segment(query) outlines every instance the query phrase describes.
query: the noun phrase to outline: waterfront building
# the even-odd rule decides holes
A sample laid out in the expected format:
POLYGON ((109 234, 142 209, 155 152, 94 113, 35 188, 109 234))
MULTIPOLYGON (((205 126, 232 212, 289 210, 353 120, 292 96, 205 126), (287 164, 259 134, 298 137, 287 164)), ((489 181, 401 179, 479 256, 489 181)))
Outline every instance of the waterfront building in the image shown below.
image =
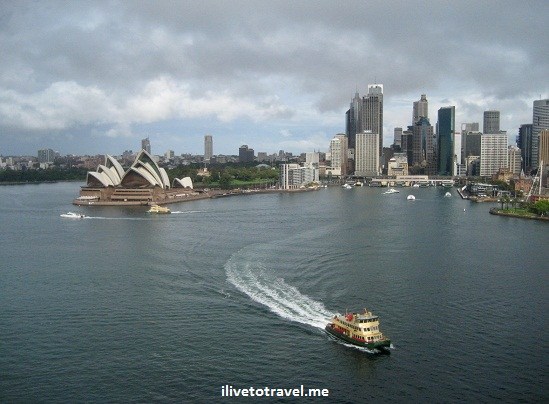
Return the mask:
POLYGON ((334 176, 343 176, 347 175, 348 145, 347 140, 347 136, 343 134, 337 134, 330 142, 330 155, 331 161, 330 168, 327 169, 327 174, 331 174, 334 176))
POLYGON ((313 167, 318 169, 320 160, 320 153, 318 152, 308 152, 306 153, 305 154, 305 166, 308 167, 313 167))
POLYGON ((414 166, 420 166, 427 170, 427 174, 436 174, 433 172, 433 167, 436 163, 435 143, 433 127, 430 123, 429 119, 425 117, 422 117, 411 127, 412 131, 412 157, 411 164, 414 166))
POLYGON ((56 155, 55 151, 51 149, 39 149, 37 155, 39 164, 40 163, 53 163, 55 159, 56 155))
POLYGON ((242 145, 239 149, 239 162, 244 163, 249 162, 253 162, 254 160, 254 149, 249 148, 248 145, 242 145))
POLYGON ((151 152, 151 147, 149 137, 146 138, 141 140, 141 149, 146 151, 150 156, 151 152))
POLYGON ((533 136, 533 124, 524 124, 519 126, 519 132, 517 138, 517 146, 521 149, 522 164, 522 168, 525 173, 529 173, 532 169, 533 136))
POLYGON ((484 111, 483 124, 483 133, 488 134, 494 134, 500 132, 500 111, 493 110, 484 111))
POLYGON ((437 132, 438 160, 438 174, 441 175, 448 176, 453 174, 454 149, 455 119, 455 106, 441 107, 438 112, 437 132))
POLYGON ((380 174, 379 136, 378 134, 371 131, 366 130, 356 134, 355 161, 355 176, 376 176, 380 174))
POLYGON ((381 157, 383 145, 383 84, 375 84, 373 85, 368 85, 368 94, 363 98, 362 109, 362 120, 361 124, 362 126, 360 131, 369 130, 378 134, 379 141, 378 153, 381 157))
POLYGON ((428 102, 425 94, 421 94, 420 100, 414 102, 413 105, 413 113, 412 124, 415 124, 420 118, 425 117, 423 118, 428 118, 428 102))
POLYGON ((392 176, 408 176, 408 162, 407 157, 405 153, 395 153, 388 163, 388 170, 387 175, 391 177, 392 176))
POLYGON ((319 181, 318 169, 311 167, 301 166, 296 163, 290 163, 288 164, 280 164, 280 170, 279 183, 281 189, 296 189, 304 187, 310 183, 319 181))
POLYGON ((541 100, 535 100, 533 103, 533 112, 532 135, 532 166, 534 169, 538 167, 540 160, 540 141, 539 136, 540 132, 544 129, 549 129, 549 99, 543 99, 541 100))
POLYGON ((480 176, 490 176, 496 174, 500 168, 508 168, 508 140, 506 131, 500 131, 499 133, 491 134, 483 134, 481 138, 480 170, 480 176))
POLYGON ((213 139, 211 135, 205 135, 204 138, 204 160, 209 163, 213 155, 213 139))
POLYGON ((516 175, 520 174, 522 169, 522 165, 521 150, 516 146, 510 145, 508 149, 508 168, 511 173, 516 175))

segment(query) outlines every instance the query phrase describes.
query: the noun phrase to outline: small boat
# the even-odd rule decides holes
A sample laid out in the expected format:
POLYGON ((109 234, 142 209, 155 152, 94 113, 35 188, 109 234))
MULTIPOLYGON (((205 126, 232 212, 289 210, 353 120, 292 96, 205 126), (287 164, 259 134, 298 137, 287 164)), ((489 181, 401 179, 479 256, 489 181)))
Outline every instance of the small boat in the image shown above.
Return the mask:
POLYGON ((414 195, 409 195, 407 196, 407 200, 408 200, 412 201, 416 199, 414 195))
POLYGON ((412 187, 417 188, 418 188, 421 186, 417 183, 416 183, 412 185, 412 187))
POLYGON ((166 207, 160 206, 156 204, 153 204, 147 212, 148 213, 163 214, 167 214, 171 213, 170 209, 166 207))
POLYGON ((85 215, 77 213, 71 212, 66 212, 68 213, 61 214, 60 217, 67 218, 78 219, 82 219, 86 217, 85 215))
POLYGON ((358 181, 353 184, 357 187, 362 187, 363 185, 363 183, 359 181, 358 181))
POLYGON ((352 189, 352 186, 351 185, 346 183, 346 185, 345 183, 342 187, 346 189, 352 189))
POLYGON ((446 192, 444 196, 445 197, 451 197, 452 196, 450 192, 446 192))
POLYGON ((381 350, 387 352, 391 345, 391 340, 382 333, 379 328, 379 317, 364 309, 363 313, 347 313, 344 315, 335 315, 324 329, 330 334, 337 338, 354 345, 371 349, 381 350))
POLYGON ((384 192, 384 194, 391 194, 397 193, 401 192, 393 188, 390 188, 390 189, 384 192))

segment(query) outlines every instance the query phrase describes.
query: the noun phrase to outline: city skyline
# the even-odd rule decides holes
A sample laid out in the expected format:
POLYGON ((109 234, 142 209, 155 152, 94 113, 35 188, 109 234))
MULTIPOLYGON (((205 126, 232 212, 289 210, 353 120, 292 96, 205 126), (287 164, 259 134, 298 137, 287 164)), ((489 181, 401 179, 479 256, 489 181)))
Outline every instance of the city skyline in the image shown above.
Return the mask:
POLYGON ((456 106, 455 128, 466 122, 483 122, 483 111, 500 110, 500 126, 513 140, 521 125, 532 123, 532 101, 548 98, 548 39, 539 33, 549 9, 545 2, 536 1, 525 4, 503 1, 482 3, 465 1, 449 5, 439 2, 394 2, 375 4, 351 1, 335 3, 329 1, 260 3, 250 14, 250 5, 236 2, 182 2, 104 3, 28 2, 3 2, 0 29, 0 52, 8 56, 0 60, 0 155, 34 155, 38 149, 52 148, 63 154, 119 154, 149 137, 155 155, 166 152, 203 154, 205 134, 215 137, 215 154, 236 154, 240 145, 246 144, 258 151, 274 153, 281 149, 293 153, 327 149, 334 134, 345 132, 345 114, 354 91, 367 95, 369 83, 383 83, 383 147, 392 144, 394 128, 410 126, 411 105, 422 94, 428 94, 430 115, 442 107, 456 106), (377 24, 365 24, 375 14, 377 24))

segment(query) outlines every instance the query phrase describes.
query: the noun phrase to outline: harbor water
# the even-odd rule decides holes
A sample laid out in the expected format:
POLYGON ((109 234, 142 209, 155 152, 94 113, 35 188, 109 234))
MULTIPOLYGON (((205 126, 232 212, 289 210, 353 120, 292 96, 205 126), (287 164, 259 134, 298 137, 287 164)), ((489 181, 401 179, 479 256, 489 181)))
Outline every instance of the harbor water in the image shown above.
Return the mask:
MULTIPOLYGON (((222 397, 222 388, 316 388, 329 390, 329 398, 294 398, 292 402, 491 402, 548 402, 549 357, 548 314, 549 223, 495 216, 487 212, 492 205, 469 203, 451 189, 452 198, 444 196, 448 188, 400 188, 400 193, 384 194, 385 188, 331 188, 302 193, 246 195, 170 205, 171 215, 150 215, 145 207, 72 207, 81 183, 0 186, 0 402, 234 402, 242 399, 222 397), (390 355, 377 355, 339 343, 322 330, 334 313, 366 308, 381 317, 380 329, 394 342, 390 355), (84 219, 61 218, 69 210, 87 215, 84 219), (405 198, 414 193, 414 202, 405 198)), ((289 402, 282 397, 256 398, 247 402, 289 402)))

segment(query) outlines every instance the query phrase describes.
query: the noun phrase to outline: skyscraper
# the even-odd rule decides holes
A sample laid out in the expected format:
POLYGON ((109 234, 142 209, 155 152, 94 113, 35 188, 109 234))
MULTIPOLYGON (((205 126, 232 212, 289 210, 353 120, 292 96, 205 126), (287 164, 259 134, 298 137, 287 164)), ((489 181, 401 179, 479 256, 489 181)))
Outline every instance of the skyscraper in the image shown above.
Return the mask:
POLYGON ((147 153, 151 154, 151 147, 149 138, 148 137, 144 139, 142 139, 141 144, 141 149, 147 151, 147 153))
POLYGON ((239 162, 253 162, 255 154, 254 149, 249 148, 248 145, 242 145, 239 149, 239 162))
POLYGON ((357 90, 354 97, 351 101, 349 110, 346 113, 346 134, 348 139, 348 143, 350 148, 355 148, 355 141, 356 133, 361 132, 362 112, 362 101, 357 90))
POLYGON ((395 127, 394 130, 394 147, 400 150, 401 149, 402 141, 402 137, 403 131, 402 127, 395 127))
POLYGON ((500 111, 493 110, 484 111, 483 130, 483 134, 494 134, 500 132, 500 111))
MULTIPOLYGON (((434 147, 434 134, 433 127, 430 123, 429 119, 425 117, 422 117, 411 127, 412 131, 412 158, 409 162, 409 166, 420 166, 424 169, 429 166, 430 168, 436 161, 436 157, 434 147)), ((434 174, 437 172, 433 172, 430 174, 434 174)))
POLYGON ((330 171, 333 175, 338 176, 343 176, 347 175, 347 160, 348 140, 346 135, 342 134, 339 134, 334 136, 334 137, 330 142, 331 166, 330 171))
POLYGON ((549 129, 549 99, 545 99, 541 100, 535 100, 533 103, 533 108, 532 143, 532 164, 533 168, 537 168, 540 160, 539 155, 539 133, 544 129, 549 129))
POLYGON ((437 135, 438 153, 438 174, 448 176, 453 174, 453 160, 454 150, 453 146, 455 129, 455 106, 450 106, 448 107, 443 107, 438 110, 437 135))
POLYGON ((524 124, 519 126, 519 133, 517 139, 517 144, 521 151, 522 163, 522 168, 526 174, 530 173, 533 167, 532 159, 533 147, 533 124, 524 124))
POLYGON ((422 94, 420 100, 413 103, 413 115, 412 124, 415 124, 422 117, 428 118, 428 102, 425 94, 422 94))
POLYGON ((204 160, 208 162, 209 162, 213 155, 213 140, 211 135, 205 135, 204 138, 204 160))
POLYGON ((380 174, 380 156, 378 152, 379 150, 379 135, 370 131, 365 131, 356 134, 355 159, 355 175, 360 176, 375 176, 380 174))
POLYGON ((375 84, 373 85, 368 85, 368 94, 362 99, 362 119, 360 132, 368 130, 378 134, 379 140, 379 154, 381 157, 383 145, 383 84, 375 84))
POLYGON ((505 131, 501 131, 496 134, 483 134, 481 137, 480 171, 480 176, 490 176, 497 173, 500 168, 508 168, 508 143, 507 134, 505 131))

